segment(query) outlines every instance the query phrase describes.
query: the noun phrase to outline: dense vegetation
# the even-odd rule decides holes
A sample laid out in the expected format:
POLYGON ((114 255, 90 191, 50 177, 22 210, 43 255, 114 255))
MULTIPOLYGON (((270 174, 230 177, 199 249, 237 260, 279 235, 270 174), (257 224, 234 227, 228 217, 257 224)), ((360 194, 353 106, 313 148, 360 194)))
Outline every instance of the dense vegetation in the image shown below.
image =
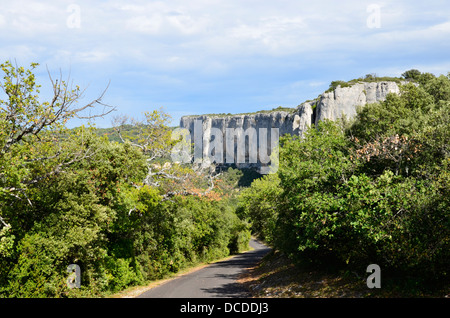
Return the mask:
POLYGON ((83 107, 77 106, 82 92, 79 87, 71 88, 67 81, 50 79, 54 94, 50 101, 41 102, 33 71, 37 64, 32 64, 30 71, 7 62, 0 66, 4 74, 1 84, 0 113, 0 297, 61 297, 102 296, 161 277, 197 262, 213 260, 247 248, 251 231, 296 261, 365 271, 366 265, 375 263, 401 277, 413 276, 423 281, 448 281, 450 230, 449 200, 450 196, 450 76, 438 76, 413 70, 402 75, 412 83, 401 86, 401 95, 388 95, 386 101, 361 108, 354 120, 338 122, 324 121, 310 128, 302 138, 288 136, 282 137, 278 172, 250 182, 256 177, 231 168, 226 171, 176 164, 170 160, 170 151, 176 141, 171 138, 168 115, 161 111, 146 112, 142 121, 130 120, 125 116, 116 116, 114 128, 101 131, 92 127, 66 128, 67 121, 98 105, 110 112, 99 98, 83 107), (67 266, 75 263, 81 267, 81 288, 69 289, 67 266))
POLYGON ((294 261, 351 270, 364 273, 368 264, 378 264, 384 272, 403 278, 413 279, 416 283, 433 282, 448 283, 450 262, 450 77, 414 71, 404 73, 404 77, 415 81, 401 86, 401 95, 390 94, 384 102, 368 105, 359 109, 355 120, 346 123, 325 121, 307 131, 303 139, 287 136, 282 139, 280 153, 280 166, 277 174, 266 176, 241 193, 239 215, 252 221, 252 231, 258 233, 276 248, 290 256, 294 261))
POLYGON ((103 296, 135 284, 143 284, 193 263, 219 258, 247 247, 250 235, 247 225, 237 217, 231 203, 237 194, 234 190, 242 174, 237 170, 231 169, 220 174, 202 171, 170 162, 171 130, 167 125, 168 116, 160 111, 146 113, 143 122, 131 121, 124 117, 117 117, 115 131, 120 142, 111 141, 105 136, 99 136, 93 127, 83 127, 68 130, 65 126, 66 121, 97 104, 103 105, 100 98, 84 107, 76 107, 81 91, 78 87, 72 88, 63 79, 51 80, 55 98, 48 102, 39 101, 39 88, 32 71, 38 64, 33 64, 30 71, 7 62, 0 66, 4 73, 0 108, 0 297, 52 297, 103 296), (81 270, 81 288, 68 289, 69 264, 78 264, 81 270))

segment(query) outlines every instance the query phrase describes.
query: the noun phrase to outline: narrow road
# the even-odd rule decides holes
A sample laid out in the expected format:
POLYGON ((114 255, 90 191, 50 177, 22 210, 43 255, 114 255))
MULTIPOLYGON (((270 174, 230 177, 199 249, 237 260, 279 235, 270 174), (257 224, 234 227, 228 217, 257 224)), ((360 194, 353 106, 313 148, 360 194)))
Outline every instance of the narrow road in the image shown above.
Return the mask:
POLYGON ((227 260, 215 263, 196 271, 167 282, 159 286, 142 293, 138 298, 213 298, 217 297, 230 298, 242 298, 251 296, 247 290, 242 285, 237 282, 238 277, 246 269, 254 266, 261 260, 264 255, 270 251, 270 248, 252 239, 250 245, 253 250, 235 256, 227 260))

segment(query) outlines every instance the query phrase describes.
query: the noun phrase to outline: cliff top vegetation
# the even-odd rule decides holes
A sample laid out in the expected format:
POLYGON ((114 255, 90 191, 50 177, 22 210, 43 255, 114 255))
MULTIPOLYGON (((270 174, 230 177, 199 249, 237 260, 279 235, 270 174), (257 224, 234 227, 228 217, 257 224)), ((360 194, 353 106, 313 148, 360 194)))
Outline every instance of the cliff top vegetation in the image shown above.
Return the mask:
MULTIPOLYGON (((352 79, 348 81, 340 80, 336 80, 331 82, 328 89, 324 92, 327 93, 333 91, 339 86, 343 88, 346 87, 350 87, 355 84, 360 83, 387 82, 394 82, 398 84, 402 84, 408 82, 414 82, 421 83, 433 77, 433 75, 429 73, 422 73, 416 69, 412 69, 404 72, 401 77, 383 76, 379 76, 375 73, 367 74, 363 77, 352 79)), ((294 113, 301 104, 296 107, 291 107, 279 106, 270 110, 262 110, 254 112, 236 113, 237 114, 225 113, 214 113, 199 115, 189 115, 183 117, 197 117, 201 116, 216 117, 225 117, 249 115, 264 114, 268 114, 276 112, 283 112, 294 113)), ((305 101, 306 102, 314 102, 318 100, 322 94, 320 94, 317 98, 305 101)))

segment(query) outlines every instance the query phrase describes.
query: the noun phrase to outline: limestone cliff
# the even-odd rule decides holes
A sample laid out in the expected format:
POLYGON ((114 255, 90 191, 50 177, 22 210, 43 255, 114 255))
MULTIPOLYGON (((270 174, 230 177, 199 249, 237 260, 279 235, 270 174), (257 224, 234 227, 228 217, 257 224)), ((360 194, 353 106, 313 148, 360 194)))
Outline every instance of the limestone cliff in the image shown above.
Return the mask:
MULTIPOLYGON (((312 101, 302 103, 297 108, 289 110, 275 110, 268 112, 259 112, 250 114, 220 115, 185 116, 181 118, 180 127, 188 129, 194 141, 194 124, 201 122, 201 126, 203 146, 202 150, 204 158, 211 155, 211 142, 218 137, 211 138, 219 132, 225 137, 227 129, 235 129, 238 137, 242 137, 243 131, 254 130, 257 136, 253 141, 260 145, 260 135, 261 131, 268 134, 267 138, 270 140, 271 128, 277 128, 280 136, 288 134, 301 136, 312 123, 316 124, 320 121, 326 119, 336 120, 344 115, 348 118, 355 116, 357 106, 383 101, 389 93, 399 93, 399 85, 395 82, 359 82, 347 87, 340 86, 329 92, 325 92, 316 99, 312 101)), ((226 142, 223 136, 223 154, 226 154, 226 142)), ((248 149, 244 151, 246 159, 251 159, 249 154, 248 149)), ((244 166, 255 165, 251 160, 244 166)), ((267 144, 269 154, 273 146, 267 144)), ((218 151, 216 139, 214 152, 218 151)), ((251 137, 246 143, 247 147, 249 142, 253 143, 251 137)), ((256 165, 260 165, 260 158, 258 157, 256 165)))
POLYGON ((385 100, 388 93, 399 93, 399 85, 395 82, 365 82, 353 84, 352 86, 342 88, 339 86, 331 92, 323 93, 319 98, 317 105, 317 114, 313 123, 317 124, 320 120, 327 119, 335 120, 344 114, 350 118, 356 115, 356 107, 359 105, 366 105, 366 104, 379 102, 385 100))

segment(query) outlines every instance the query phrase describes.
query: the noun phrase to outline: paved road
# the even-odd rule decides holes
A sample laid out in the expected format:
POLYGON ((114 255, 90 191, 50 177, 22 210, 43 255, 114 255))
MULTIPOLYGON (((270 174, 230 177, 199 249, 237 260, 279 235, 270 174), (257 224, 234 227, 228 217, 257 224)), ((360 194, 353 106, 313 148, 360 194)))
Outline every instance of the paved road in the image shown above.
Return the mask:
POLYGON ((230 259, 212 264, 206 267, 191 273, 169 281, 159 286, 149 290, 138 296, 138 298, 207 298, 222 297, 227 298, 231 297, 236 298, 250 297, 251 295, 236 281, 239 275, 247 268, 254 266, 270 249, 256 241, 252 240, 249 245, 255 250, 237 255, 230 259))

